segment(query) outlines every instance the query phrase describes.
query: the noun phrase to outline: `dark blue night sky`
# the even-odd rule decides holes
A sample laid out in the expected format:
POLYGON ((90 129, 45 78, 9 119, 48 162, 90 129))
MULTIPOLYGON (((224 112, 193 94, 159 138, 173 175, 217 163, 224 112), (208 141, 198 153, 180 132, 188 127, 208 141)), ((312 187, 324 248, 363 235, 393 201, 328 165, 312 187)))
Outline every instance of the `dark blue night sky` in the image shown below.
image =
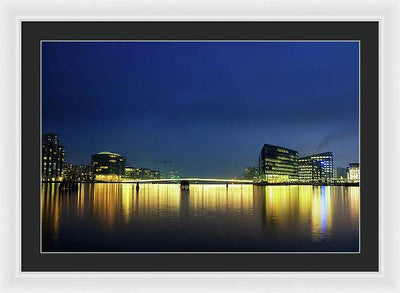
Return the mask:
POLYGON ((113 151, 127 157, 127 165, 163 170, 163 165, 156 161, 169 160, 174 162, 167 168, 177 170, 181 176, 218 177, 240 177, 244 167, 256 165, 264 142, 297 150, 302 157, 319 151, 333 151, 335 167, 345 167, 350 162, 358 162, 358 141, 359 51, 357 42, 44 42, 42 50, 43 55, 42 74, 43 133, 52 132, 57 133, 67 152, 66 161, 76 164, 89 164, 91 155, 101 151, 113 151))

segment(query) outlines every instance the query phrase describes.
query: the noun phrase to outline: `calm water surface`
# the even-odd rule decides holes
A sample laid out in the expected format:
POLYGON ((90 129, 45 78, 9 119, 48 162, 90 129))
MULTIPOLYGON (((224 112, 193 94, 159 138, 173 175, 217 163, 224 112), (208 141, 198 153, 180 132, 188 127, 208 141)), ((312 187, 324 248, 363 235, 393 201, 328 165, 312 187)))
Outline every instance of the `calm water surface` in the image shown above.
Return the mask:
POLYGON ((191 185, 189 190, 180 190, 179 184, 143 184, 137 193, 134 185, 125 183, 105 184, 80 184, 77 191, 61 191, 58 184, 43 184, 42 201, 42 243, 43 251, 132 251, 155 251, 159 252, 176 251, 261 251, 265 252, 284 251, 358 251, 359 231, 359 206, 360 196, 359 187, 291 186, 276 186, 258 187, 250 185, 200 185, 191 185))

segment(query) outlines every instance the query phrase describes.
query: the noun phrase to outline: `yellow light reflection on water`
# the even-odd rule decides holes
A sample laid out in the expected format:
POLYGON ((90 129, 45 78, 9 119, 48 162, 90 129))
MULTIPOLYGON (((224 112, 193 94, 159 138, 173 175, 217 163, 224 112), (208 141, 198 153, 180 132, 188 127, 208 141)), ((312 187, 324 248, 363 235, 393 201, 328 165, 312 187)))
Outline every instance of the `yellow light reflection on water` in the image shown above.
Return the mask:
POLYGON ((235 211, 247 210, 248 211, 253 210, 253 185, 227 185, 229 186, 218 184, 208 184, 206 185, 191 185, 190 189, 189 206, 194 213, 208 212, 235 211))
POLYGON ((245 234, 251 230, 266 234, 273 239, 291 239, 296 236, 300 239, 308 238, 317 242, 331 237, 332 233, 339 231, 348 231, 350 222, 352 231, 358 231, 360 194, 359 187, 289 186, 259 186, 235 184, 191 184, 188 190, 181 190, 180 184, 140 184, 140 188, 136 191, 136 184, 120 183, 79 184, 78 190, 60 191, 58 183, 43 184, 43 191, 41 201, 43 221, 46 233, 52 233, 54 240, 60 236, 59 232, 65 222, 72 226, 83 225, 88 221, 95 227, 112 234, 119 229, 129 229, 130 225, 158 225, 166 223, 189 223, 193 218, 203 231, 210 229, 209 225, 200 226, 211 219, 223 222, 224 227, 232 226, 230 232, 233 236, 240 224, 245 234))
POLYGON ((299 210, 299 193, 298 186, 267 186, 265 191, 266 196, 265 207, 265 211, 267 218, 267 224, 273 224, 279 226, 281 231, 285 231, 289 227, 292 220, 296 217, 299 210))
POLYGON ((349 187, 349 197, 350 213, 353 221, 357 222, 358 224, 359 208, 360 195, 360 191, 359 187, 349 187))
POLYGON ((265 222, 268 227, 273 227, 279 233, 286 233, 291 230, 302 235, 311 234, 313 240, 318 241, 331 237, 334 225, 336 225, 336 229, 345 230, 347 228, 342 226, 347 222, 346 218, 350 216, 355 229, 359 219, 359 187, 349 187, 351 188, 336 186, 268 186, 259 188, 258 193, 261 195, 265 194, 265 222), (349 190, 346 196, 345 190, 349 190))
POLYGON ((59 193, 58 184, 52 183, 46 183, 42 185, 42 196, 41 200, 42 214, 42 222, 49 223, 49 230, 53 233, 54 239, 58 239, 60 222, 61 221, 60 217, 62 212, 63 206, 60 201, 60 197, 59 193))
POLYGON ((92 202, 92 212, 94 217, 98 219, 101 223, 105 224, 109 231, 112 231, 116 221, 116 217, 119 217, 119 207, 121 202, 122 186, 121 184, 112 184, 100 183, 94 185, 94 190, 92 202))
POLYGON ((180 203, 180 184, 140 184, 140 188, 138 193, 135 193, 135 203, 137 210, 138 214, 149 214, 155 217, 162 217, 167 215, 170 213, 174 214, 179 213, 180 203))
POLYGON ((132 185, 130 184, 123 184, 122 187, 122 195, 121 202, 122 208, 123 220, 127 223, 130 219, 132 215, 133 200, 134 190, 132 185))
POLYGON ((83 187, 82 184, 79 184, 79 189, 77 203, 77 212, 78 214, 80 219, 82 219, 84 215, 85 201, 85 188, 81 188, 83 187))

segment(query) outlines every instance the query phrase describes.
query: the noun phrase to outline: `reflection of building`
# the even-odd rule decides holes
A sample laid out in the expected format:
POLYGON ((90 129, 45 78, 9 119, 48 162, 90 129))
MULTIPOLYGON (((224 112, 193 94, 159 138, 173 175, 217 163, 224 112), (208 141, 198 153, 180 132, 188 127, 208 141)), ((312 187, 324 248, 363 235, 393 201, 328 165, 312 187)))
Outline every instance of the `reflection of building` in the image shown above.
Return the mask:
POLYGON ((243 177, 243 179, 249 180, 258 179, 259 177, 259 171, 257 167, 245 167, 243 177))
POLYGON ((333 180, 333 157, 331 152, 327 152, 325 153, 315 154, 307 157, 299 158, 299 181, 309 183, 331 183, 333 180))
POLYGON ((65 153, 64 147, 60 143, 58 139, 56 134, 43 134, 42 139, 42 181, 51 181, 62 180, 62 172, 64 163, 65 153))
POLYGON ((101 152, 92 156, 91 165, 93 169, 95 175, 95 179, 99 181, 120 181, 122 176, 125 174, 125 166, 126 158, 118 154, 109 152, 101 152))
POLYGON ((347 170, 346 168, 338 167, 334 169, 334 179, 339 182, 345 182, 347 179, 347 170))
POLYGON ((351 163, 348 165, 347 172, 347 179, 351 182, 359 182, 360 180, 360 172, 359 163, 351 163))
POLYGON ((262 149, 259 158, 259 168, 260 178, 269 182, 283 182, 296 181, 298 178, 298 152, 294 150, 288 149, 282 147, 265 144, 262 149))

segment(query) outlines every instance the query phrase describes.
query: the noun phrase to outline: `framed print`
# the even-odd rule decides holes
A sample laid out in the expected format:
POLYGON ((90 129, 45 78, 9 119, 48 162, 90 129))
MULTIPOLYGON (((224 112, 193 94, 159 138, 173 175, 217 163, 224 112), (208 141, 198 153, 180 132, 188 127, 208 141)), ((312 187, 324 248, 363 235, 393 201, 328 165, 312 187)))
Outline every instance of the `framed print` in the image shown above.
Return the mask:
POLYGON ((378 121, 378 67, 379 21, 319 22, 79 22, 23 21, 22 30, 22 271, 253 271, 379 272, 378 121))
POLYGON ((314 292, 399 292, 399 199, 397 195, 399 128, 399 93, 400 7, 397 1, 224 1, 103 1, 16 1, 0 1, 0 75, 2 144, 1 195, 0 287, 2 292, 107 292, 117 290, 127 292, 314 292))

